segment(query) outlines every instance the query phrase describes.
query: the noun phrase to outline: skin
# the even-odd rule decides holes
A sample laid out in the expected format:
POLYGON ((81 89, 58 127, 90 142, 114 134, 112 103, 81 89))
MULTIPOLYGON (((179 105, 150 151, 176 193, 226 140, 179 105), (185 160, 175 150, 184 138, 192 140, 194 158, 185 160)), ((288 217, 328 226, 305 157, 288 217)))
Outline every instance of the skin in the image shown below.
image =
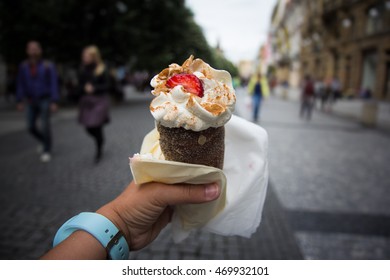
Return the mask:
MULTIPOLYGON (((220 189, 218 185, 214 183, 205 185, 194 185, 182 184, 170 185, 159 183, 151 183, 140 185, 131 182, 124 192, 115 199, 102 207, 96 212, 106 217, 110 220, 121 230, 125 237, 131 251, 138 250, 146 246, 154 240, 165 226, 170 222, 173 211, 171 207, 175 205, 194 203, 203 203, 212 201, 218 198, 220 194, 220 189)), ((43 260, 66 259, 108 259, 104 248, 93 236, 86 232, 82 231, 76 231, 65 240, 42 257, 43 260)))
MULTIPOLYGON (((42 48, 39 42, 35 41, 29 41, 26 46, 26 50, 27 58, 30 64, 34 64, 33 65, 38 63, 42 56, 42 48)), ((52 112, 56 112, 58 110, 58 106, 56 103, 52 103, 50 107, 52 112)), ((17 104, 17 110, 19 111, 23 111, 24 109, 24 102, 23 104, 22 102, 17 104)))
POLYGON ((32 62, 33 64, 38 62, 42 56, 42 49, 40 44, 36 41, 31 41, 27 43, 26 49, 26 53, 31 64, 32 62))
MULTIPOLYGON (((81 56, 82 63, 84 66, 89 65, 96 62, 94 59, 94 58, 87 49, 84 49, 81 56)), ((94 90, 93 85, 90 83, 86 83, 84 89, 86 93, 90 95, 93 94, 94 90)))

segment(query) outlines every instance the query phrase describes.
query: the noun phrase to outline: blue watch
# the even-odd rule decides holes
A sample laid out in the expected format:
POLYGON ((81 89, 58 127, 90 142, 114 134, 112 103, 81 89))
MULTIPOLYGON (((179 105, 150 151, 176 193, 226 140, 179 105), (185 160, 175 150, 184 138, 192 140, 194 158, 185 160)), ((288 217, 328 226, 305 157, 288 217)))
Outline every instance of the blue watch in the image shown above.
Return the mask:
POLYGON ((124 260, 129 258, 129 247, 123 234, 109 219, 97 213, 87 212, 83 212, 70 219, 60 227, 55 236, 53 243, 53 247, 56 246, 68 237, 74 232, 78 230, 82 230, 88 232, 98 240, 106 250, 108 256, 113 260, 124 260))

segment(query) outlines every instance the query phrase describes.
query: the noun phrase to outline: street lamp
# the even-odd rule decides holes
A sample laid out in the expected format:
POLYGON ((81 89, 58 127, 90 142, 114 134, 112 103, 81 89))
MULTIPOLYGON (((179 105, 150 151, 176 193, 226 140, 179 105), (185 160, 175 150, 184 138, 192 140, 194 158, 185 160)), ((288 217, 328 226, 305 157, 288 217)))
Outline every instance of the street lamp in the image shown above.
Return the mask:
POLYGON ((370 17, 374 18, 378 17, 379 13, 378 9, 374 7, 370 9, 369 12, 370 17))
POLYGON ((352 22, 349 18, 346 18, 342 20, 342 26, 345 28, 349 28, 351 26, 352 22))
POLYGON ((122 13, 122 14, 127 12, 127 8, 126 4, 120 1, 116 3, 116 7, 119 12, 122 13))

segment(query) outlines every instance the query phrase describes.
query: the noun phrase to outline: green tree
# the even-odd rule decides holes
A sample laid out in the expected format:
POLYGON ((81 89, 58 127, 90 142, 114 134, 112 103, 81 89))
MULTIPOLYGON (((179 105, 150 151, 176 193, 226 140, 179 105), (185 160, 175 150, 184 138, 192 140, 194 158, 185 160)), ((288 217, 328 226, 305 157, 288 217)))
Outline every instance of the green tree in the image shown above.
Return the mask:
POLYGON ((201 58, 218 68, 232 67, 226 59, 216 57, 214 50, 209 46, 200 27, 195 23, 192 12, 185 5, 185 0, 170 0, 166 1, 156 0, 123 0, 117 1, 95 0, 41 0, 37 1, 17 0, 1 0, 0 5, 0 51, 8 63, 16 63, 24 58, 24 49, 27 41, 33 39, 41 41, 46 56, 60 63, 75 65, 79 63, 81 49, 86 45, 95 44, 101 49, 104 59, 119 64, 130 64, 134 69, 145 70, 156 72, 174 61, 180 63, 191 54, 201 58))

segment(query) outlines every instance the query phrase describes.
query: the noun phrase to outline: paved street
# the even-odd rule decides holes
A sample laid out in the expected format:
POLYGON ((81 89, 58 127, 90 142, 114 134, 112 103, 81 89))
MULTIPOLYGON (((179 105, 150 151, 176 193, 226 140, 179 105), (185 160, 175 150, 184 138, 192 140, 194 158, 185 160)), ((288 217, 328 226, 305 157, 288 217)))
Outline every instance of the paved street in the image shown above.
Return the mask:
MULTIPOLYGON (((314 115, 313 120, 309 123, 298 118, 298 103, 270 99, 263 104, 261 125, 268 131, 270 139, 270 183, 262 223, 252 238, 224 237, 206 233, 196 232, 181 244, 176 245, 171 241, 168 227, 151 246, 131 254, 131 258, 140 259, 307 259, 330 258, 377 259, 390 258, 390 210, 389 181, 390 137, 374 130, 362 128, 354 122, 318 113, 314 115)), ((54 160, 49 164, 41 164, 36 153, 36 144, 22 129, 20 117, 12 113, 2 113, 2 121, 8 118, 19 125, 19 129, 2 130, 0 138, 1 171, 0 222, 0 257, 4 259, 36 259, 47 250, 58 227, 68 218, 82 211, 92 211, 119 194, 131 179, 127 157, 138 151, 144 135, 153 128, 153 120, 148 111, 148 102, 140 100, 113 108, 111 124, 107 128, 107 148, 104 160, 97 166, 92 163, 93 149, 92 143, 83 130, 75 121, 75 111, 69 110, 54 121, 54 160)), ((248 118, 244 95, 239 91, 238 113, 248 118)))
MULTIPOLYGON (((364 128, 357 123, 337 117, 331 116, 315 111, 311 123, 298 118, 299 103, 272 99, 264 101, 261 124, 269 134, 270 177, 276 193, 286 211, 291 226, 302 253, 308 259, 390 259, 390 197, 389 192, 390 180, 388 176, 390 172, 390 140, 389 135, 370 129, 364 128)), ((249 117, 246 107, 241 106, 245 116, 249 117)))

